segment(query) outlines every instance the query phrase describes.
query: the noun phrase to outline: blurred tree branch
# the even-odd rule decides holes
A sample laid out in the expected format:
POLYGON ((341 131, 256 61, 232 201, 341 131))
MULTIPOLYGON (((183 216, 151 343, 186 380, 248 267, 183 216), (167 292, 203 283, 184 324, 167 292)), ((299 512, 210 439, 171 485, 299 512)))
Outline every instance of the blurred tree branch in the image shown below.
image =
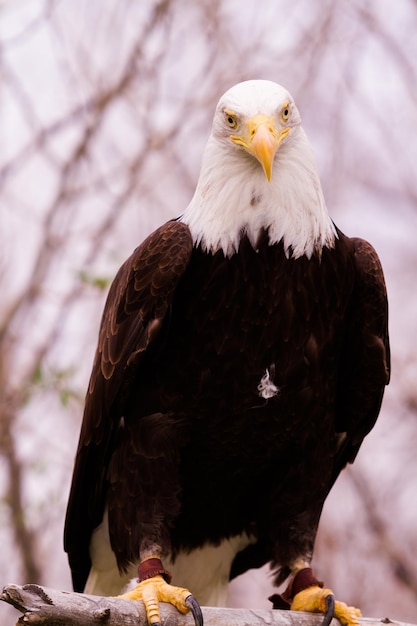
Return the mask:
POLYGON ((369 528, 379 547, 380 553, 388 560, 394 577, 403 585, 408 589, 412 591, 417 600, 417 572, 413 570, 407 559, 406 554, 400 549, 396 540, 391 536, 391 532, 388 527, 388 523, 389 515, 386 519, 380 514, 371 488, 363 473, 356 470, 355 472, 350 472, 349 476, 353 483, 356 491, 360 498, 369 528))

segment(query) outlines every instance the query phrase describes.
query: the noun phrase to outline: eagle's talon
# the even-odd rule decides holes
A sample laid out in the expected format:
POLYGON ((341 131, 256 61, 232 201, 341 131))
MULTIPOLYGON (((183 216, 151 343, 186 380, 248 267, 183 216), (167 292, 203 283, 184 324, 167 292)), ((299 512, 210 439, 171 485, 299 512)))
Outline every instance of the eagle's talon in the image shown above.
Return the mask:
POLYGON ((169 603, 182 613, 192 612, 196 626, 203 626, 203 619, 201 609, 197 601, 188 590, 181 587, 174 586, 169 583, 160 575, 156 575, 145 580, 140 581, 134 589, 118 597, 131 600, 140 600, 144 602, 149 626, 161 626, 161 620, 159 606, 159 602, 169 603))
POLYGON ((331 610, 333 613, 332 617, 338 618, 343 626, 359 626, 359 618, 361 614, 360 610, 354 607, 348 606, 344 603, 334 599, 334 595, 331 589, 324 589, 316 585, 313 585, 297 593, 294 597, 291 604, 291 610, 321 613, 325 616, 321 626, 329 626, 331 621, 330 616, 331 610))
POLYGON ((189 595, 185 600, 185 604, 191 612, 194 618, 195 626, 203 626, 203 617, 200 605, 199 604, 193 595, 189 595))
POLYGON ((326 608, 323 621, 322 622, 321 626, 330 626, 332 620, 334 616, 335 608, 335 598, 333 594, 330 594, 326 596, 325 601, 326 608))

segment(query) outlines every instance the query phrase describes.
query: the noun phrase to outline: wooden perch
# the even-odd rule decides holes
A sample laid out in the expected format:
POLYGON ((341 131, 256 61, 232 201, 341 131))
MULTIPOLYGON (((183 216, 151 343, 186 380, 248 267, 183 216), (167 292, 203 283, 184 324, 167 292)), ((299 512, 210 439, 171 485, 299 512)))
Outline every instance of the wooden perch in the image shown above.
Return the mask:
MULTIPOLYGON (((54 626, 147 626, 145 610, 142 603, 111 597, 92 596, 83 594, 53 590, 33 584, 23 586, 9 585, 4 588, 0 599, 12 605, 23 614, 18 620, 17 625, 54 626)), ((299 612, 274 610, 232 609, 203 607, 205 626, 320 626, 323 616, 299 612)), ((164 626, 193 626, 194 622, 191 614, 183 615, 170 605, 161 604, 161 616, 164 626)), ((361 626, 381 626, 388 624, 395 626, 413 626, 387 619, 379 620, 364 618, 360 620, 361 626)), ((332 626, 341 626, 337 620, 333 620, 332 626)))

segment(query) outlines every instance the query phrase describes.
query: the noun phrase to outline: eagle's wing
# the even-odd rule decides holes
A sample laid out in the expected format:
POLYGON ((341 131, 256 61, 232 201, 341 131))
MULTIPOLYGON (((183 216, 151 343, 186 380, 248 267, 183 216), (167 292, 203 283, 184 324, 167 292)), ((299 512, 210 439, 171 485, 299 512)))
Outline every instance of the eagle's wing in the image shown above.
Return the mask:
POLYGON ((354 237, 350 241, 353 246, 355 270, 355 286, 348 318, 348 328, 345 339, 340 368, 336 410, 336 431, 341 433, 340 446, 335 459, 334 472, 334 480, 345 465, 354 460, 364 438, 374 426, 380 410, 385 387, 390 381, 390 350, 388 332, 388 306, 386 289, 382 267, 376 251, 367 241, 354 237))
POLYGON ((90 568, 89 547, 91 532, 101 521, 104 508, 106 474, 123 401, 128 394, 129 386, 145 353, 158 335, 171 304, 176 287, 189 262, 192 249, 192 239, 188 227, 179 221, 171 221, 158 229, 141 244, 121 267, 110 288, 101 323, 98 345, 85 403, 84 414, 67 511, 64 538, 65 549, 68 553, 73 576, 74 589, 82 592, 90 568))
MULTIPOLYGON (((346 316, 347 327, 341 351, 338 375, 338 387, 336 395, 335 424, 337 448, 334 452, 332 474, 326 488, 327 495, 342 469, 349 463, 353 462, 365 436, 370 432, 378 416, 385 388, 389 381, 390 373, 390 353, 388 333, 388 310, 386 289, 382 268, 376 252, 368 242, 356 238, 350 239, 338 230, 338 238, 344 254, 352 255, 354 268, 354 286, 346 316)), ((271 547, 264 537, 237 554, 232 565, 231 578, 238 576, 249 569, 260 567, 271 559, 271 547)), ((320 499, 317 503, 317 511, 319 517, 323 503, 320 499)), ((284 579, 288 571, 282 567, 282 579, 278 576, 277 581, 284 579)), ((335 306, 330 301, 327 306, 335 306)))

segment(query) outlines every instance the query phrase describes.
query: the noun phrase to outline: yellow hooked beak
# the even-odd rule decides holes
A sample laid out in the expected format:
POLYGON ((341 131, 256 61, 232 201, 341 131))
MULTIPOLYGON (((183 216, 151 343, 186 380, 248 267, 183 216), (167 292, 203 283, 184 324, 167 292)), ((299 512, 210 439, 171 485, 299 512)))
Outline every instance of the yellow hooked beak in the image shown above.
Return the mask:
POLYGON ((247 151, 259 161, 263 168, 267 180, 271 181, 272 167, 276 152, 280 144, 290 131, 290 127, 277 130, 274 118, 268 116, 263 114, 258 114, 245 123, 246 128, 242 135, 231 135, 230 138, 233 142, 244 147, 247 151))

